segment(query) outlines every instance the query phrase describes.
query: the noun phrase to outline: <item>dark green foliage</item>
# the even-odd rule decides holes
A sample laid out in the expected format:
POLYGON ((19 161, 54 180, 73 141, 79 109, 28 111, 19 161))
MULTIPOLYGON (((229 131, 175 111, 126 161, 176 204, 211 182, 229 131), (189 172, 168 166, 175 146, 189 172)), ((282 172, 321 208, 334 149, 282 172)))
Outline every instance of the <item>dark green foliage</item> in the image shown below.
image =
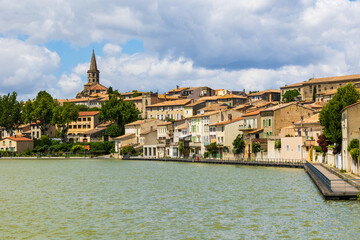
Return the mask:
POLYGON ((109 100, 102 104, 102 107, 99 116, 99 120, 102 121, 115 121, 118 125, 120 129, 122 134, 124 133, 124 128, 125 124, 138 120, 139 115, 140 113, 133 102, 127 102, 123 101, 123 99, 114 95, 109 95, 109 100))
POLYGON ((258 142, 253 142, 252 145, 252 153, 256 154, 262 150, 261 144, 258 142))
POLYGON ((320 112, 319 119, 320 124, 324 127, 323 132, 328 142, 335 144, 337 151, 341 146, 342 137, 341 122, 341 112, 345 107, 354 103, 360 98, 360 95, 356 88, 350 83, 345 86, 338 89, 336 94, 334 96, 324 107, 320 112))
POLYGON ((71 150, 72 150, 73 153, 80 152, 80 151, 84 151, 84 147, 80 145, 74 145, 71 150))
POLYGON ((135 154, 136 152, 136 151, 133 146, 127 145, 129 146, 125 146, 120 150, 120 154, 123 155, 128 155, 135 154))
POLYGON ((358 161, 359 159, 359 148, 353 148, 352 150, 351 148, 350 154, 352 158, 354 161, 358 161))
POLYGON ((89 108, 87 106, 83 105, 74 105, 78 108, 79 112, 89 111, 89 108))
POLYGON ((215 143, 217 142, 213 142, 213 143, 208 144, 210 145, 205 146, 206 150, 210 153, 208 154, 214 155, 218 153, 219 149, 219 146, 215 143))
POLYGON ((136 90, 131 91, 133 92, 133 97, 137 97, 142 95, 136 90))
POLYGON ((359 140, 355 138, 351 140, 349 145, 348 148, 349 153, 352 149, 359 148, 359 140))
POLYGON ((313 97, 312 98, 315 103, 316 97, 316 95, 317 91, 316 86, 314 86, 313 91, 313 97))
POLYGON ((110 87, 107 89, 107 94, 112 94, 113 93, 113 89, 112 86, 108 86, 110 87))
POLYGON ((43 135, 49 127, 49 125, 52 121, 54 108, 58 105, 57 104, 50 94, 45 91, 40 91, 35 99, 33 103, 33 110, 31 114, 34 121, 38 121, 38 122, 40 126, 42 136, 43 135))
POLYGON ((22 109, 22 103, 18 101, 17 100, 17 93, 13 92, 11 95, 9 94, 2 96, 0 96, 0 126, 4 127, 6 131, 12 135, 13 131, 22 123, 21 113, 22 109))
POLYGON ((234 140, 232 144, 233 144, 233 153, 236 154, 240 154, 244 153, 245 147, 245 141, 243 139, 243 135, 241 134, 239 134, 234 140))
POLYGON ((282 95, 283 101, 287 103, 288 102, 290 102, 295 101, 296 97, 298 97, 300 94, 298 90, 294 89, 295 90, 289 90, 287 91, 282 95))
POLYGON ((113 124, 109 126, 108 126, 105 131, 105 135, 109 136, 113 138, 121 135, 121 130, 118 125, 119 124, 113 124))
POLYGON ((76 106, 76 105, 69 103, 64 103, 63 106, 56 106, 53 110, 53 115, 51 123, 54 125, 57 125, 60 132, 60 136, 66 143, 67 139, 67 134, 70 122, 76 121, 79 115, 79 110, 76 106))
POLYGON ((319 146, 315 146, 314 148, 316 152, 323 152, 322 148, 319 146))
POLYGON ((204 158, 208 158, 210 156, 209 152, 204 152, 204 158))
POLYGON ((275 147, 274 145, 275 149, 281 149, 281 140, 277 140, 276 142, 275 140, 275 147))

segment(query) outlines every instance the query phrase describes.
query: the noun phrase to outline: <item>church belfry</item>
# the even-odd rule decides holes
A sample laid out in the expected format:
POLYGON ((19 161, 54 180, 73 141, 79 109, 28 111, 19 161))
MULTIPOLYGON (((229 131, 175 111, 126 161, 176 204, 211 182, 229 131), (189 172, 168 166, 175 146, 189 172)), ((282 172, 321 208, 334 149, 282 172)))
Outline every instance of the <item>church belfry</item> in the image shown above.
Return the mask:
POLYGON ((98 84, 99 82, 99 75, 100 71, 97 68, 96 60, 94 50, 93 51, 92 57, 91 59, 90 68, 87 72, 88 76, 88 84, 92 85, 94 84, 98 84))

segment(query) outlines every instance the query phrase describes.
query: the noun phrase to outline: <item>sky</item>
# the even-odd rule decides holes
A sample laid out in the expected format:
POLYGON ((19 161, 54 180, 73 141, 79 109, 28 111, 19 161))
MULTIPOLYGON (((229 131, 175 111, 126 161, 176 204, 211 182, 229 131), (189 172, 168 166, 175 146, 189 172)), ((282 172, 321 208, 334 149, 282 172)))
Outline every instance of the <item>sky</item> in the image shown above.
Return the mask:
POLYGON ((254 1, 242 0, 110 0, 103 1, 87 0, 18 0, 10 1, 0 0, 0 95, 16 91, 21 100, 33 99, 39 91, 46 90, 56 98, 74 98, 87 81, 86 73, 90 65, 92 50, 95 51, 100 77, 100 83, 123 92, 133 90, 158 92, 163 93, 178 86, 208 86, 215 89, 222 88, 233 90, 252 90, 277 89, 287 84, 305 81, 311 78, 356 74, 360 74, 360 1, 338 0, 258 0, 254 1))

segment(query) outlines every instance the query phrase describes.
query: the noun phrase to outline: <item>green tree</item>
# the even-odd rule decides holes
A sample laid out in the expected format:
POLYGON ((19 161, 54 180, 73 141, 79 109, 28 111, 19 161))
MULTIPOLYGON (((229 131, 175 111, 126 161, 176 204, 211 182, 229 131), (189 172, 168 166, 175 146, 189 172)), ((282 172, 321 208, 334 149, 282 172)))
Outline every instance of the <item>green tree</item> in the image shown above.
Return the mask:
POLYGON ((258 142, 253 142, 252 145, 252 153, 256 154, 262 150, 261 144, 258 142))
POLYGON ((102 104, 101 110, 99 114, 99 120, 102 121, 115 121, 120 129, 122 134, 124 133, 124 128, 125 124, 138 120, 138 119, 140 112, 136 107, 134 103, 132 102, 126 102, 120 97, 115 96, 117 95, 109 95, 109 100, 102 104))
POLYGON ((80 145, 74 145, 71 150, 72 150, 73 153, 80 152, 80 151, 84 151, 84 147, 80 145))
POLYGON ((335 148, 334 152, 336 153, 340 151, 341 147, 342 138, 341 121, 341 111, 347 106, 357 102, 360 97, 360 94, 356 88, 350 83, 341 88, 338 88, 337 92, 334 96, 323 108, 320 112, 319 119, 320 125, 324 127, 323 132, 328 142, 335 144, 335 148))
POLYGON ((107 94, 113 94, 113 88, 110 86, 107 90, 107 94))
POLYGON ((286 102, 286 103, 295 101, 296 97, 298 97, 300 94, 298 90, 294 89, 295 90, 289 90, 285 92, 282 96, 284 102, 286 102))
POLYGON ((245 141, 243 139, 243 135, 241 134, 239 134, 234 140, 232 144, 233 144, 233 153, 236 154, 243 154, 245 149, 245 141))
POLYGON ((17 100, 17 93, 13 92, 11 95, 9 94, 2 96, 0 96, 0 126, 4 127, 7 132, 11 135, 13 134, 13 133, 22 122, 21 119, 22 103, 18 101, 17 100))
POLYGON ((124 146, 122 149, 121 147, 120 154, 123 155, 135 154, 136 152, 136 151, 133 146, 127 145, 128 146, 124 146))
POLYGON ((79 115, 79 109, 74 104, 65 102, 62 106, 56 106, 53 111, 53 115, 51 123, 54 125, 58 125, 57 126, 60 131, 61 137, 66 143, 67 139, 67 133, 69 128, 69 124, 74 121, 76 121, 79 115))
POLYGON ((219 147, 216 142, 213 142, 206 146, 205 147, 208 153, 212 155, 212 156, 216 155, 219 151, 219 147))
POLYGON ((316 86, 314 86, 313 91, 313 97, 312 98, 315 103, 317 91, 316 86))
POLYGON ((117 124, 113 124, 109 126, 108 126, 105 131, 105 135, 110 136, 112 138, 116 137, 121 135, 121 131, 118 125, 117 124))
POLYGON ((34 118, 33 114, 34 106, 32 101, 31 100, 27 100, 29 101, 26 101, 23 107, 22 115, 22 119, 24 123, 30 123, 34 121, 35 121, 34 118))
POLYGON ((350 153, 350 154, 354 161, 360 160, 359 159, 359 140, 355 138, 351 140, 349 146, 348 145, 348 150, 350 153))
POLYGON ((276 140, 275 143, 274 148, 277 149, 281 149, 281 140, 276 140))
POLYGON ((133 93, 133 97, 137 97, 142 95, 136 90, 132 90, 133 93))
POLYGON ((43 136, 48 129, 53 117, 53 113, 54 109, 57 105, 57 104, 50 94, 45 91, 40 91, 35 99, 33 103, 33 109, 32 116, 34 120, 39 122, 40 127, 41 131, 41 133, 43 136))

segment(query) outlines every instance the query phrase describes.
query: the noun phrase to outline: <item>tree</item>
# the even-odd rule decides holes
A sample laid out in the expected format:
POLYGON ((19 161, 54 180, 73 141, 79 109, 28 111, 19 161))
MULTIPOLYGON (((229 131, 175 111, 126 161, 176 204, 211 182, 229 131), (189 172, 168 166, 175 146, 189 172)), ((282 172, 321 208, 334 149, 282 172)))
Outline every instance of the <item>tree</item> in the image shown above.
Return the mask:
POLYGON ((312 98, 315 103, 317 91, 316 86, 314 86, 313 91, 313 97, 312 98))
POLYGON ((34 120, 39 122, 40 127, 41 131, 41 133, 43 136, 48 129, 53 117, 53 113, 54 109, 57 105, 57 104, 50 94, 45 91, 40 91, 35 99, 33 103, 33 109, 32 116, 34 120))
POLYGON ((60 130, 61 137, 66 143, 67 139, 67 133, 69 128, 69 124, 72 122, 76 121, 79 115, 79 109, 74 104, 65 102, 62 106, 56 106, 53 111, 53 115, 51 123, 54 125, 57 125, 59 130, 60 130))
POLYGON ((319 135, 317 142, 321 148, 322 152, 325 153, 327 152, 327 147, 329 144, 329 142, 327 140, 325 135, 324 134, 320 134, 322 135, 319 135))
POLYGON ((333 143, 335 146, 334 152, 337 153, 341 148, 342 137, 341 120, 341 111, 347 106, 357 102, 360 97, 360 94, 356 88, 350 83, 341 88, 338 88, 337 92, 334 96, 323 108, 320 112, 319 119, 320 125, 324 127, 323 132, 328 142, 333 143))
POLYGON ((253 142, 252 145, 252 153, 256 154, 262 150, 261 144, 258 142, 253 142))
POLYGON ((355 138, 351 140, 349 145, 348 147, 348 151, 349 151, 351 156, 354 161, 360 160, 359 159, 359 140, 355 138))
POLYGON ((109 100, 102 104, 102 106, 99 115, 99 120, 102 121, 115 121, 120 129, 122 134, 124 133, 124 128, 125 124, 138 120, 138 119, 140 112, 136 107, 134 103, 132 102, 126 102, 120 97, 115 96, 117 95, 109 95, 109 100))
POLYGON ((127 145, 128 146, 123 146, 125 147, 121 148, 120 153, 122 155, 128 155, 135 154, 136 152, 136 151, 133 146, 127 145))
POLYGON ((118 125, 117 124, 113 124, 109 126, 108 126, 105 131, 105 135, 110 136, 112 138, 116 137, 121 135, 121 131, 118 125))
POLYGON ((234 148, 233 151, 234 154, 240 154, 244 153, 245 147, 245 141, 243 140, 243 136, 244 135, 240 134, 234 139, 233 143, 232 143, 234 148))
POLYGON ((213 142, 206 146, 205 147, 208 153, 212 155, 213 156, 217 154, 219 150, 219 147, 216 142, 213 142))
POLYGON ((110 86, 107 90, 107 94, 113 94, 113 88, 110 86))
POLYGON ((17 93, 13 92, 11 95, 9 94, 2 96, 0 96, 0 126, 4 127, 7 132, 11 135, 13 134, 13 133, 22 122, 21 119, 22 103, 18 101, 17 100, 17 93))
POLYGON ((22 121, 25 123, 30 123, 34 121, 36 120, 34 120, 33 111, 33 107, 34 109, 33 102, 30 100, 29 100, 25 102, 22 113, 22 121))
POLYGON ((275 143, 274 148, 277 149, 281 149, 281 140, 276 140, 275 143))
POLYGON ((282 96, 284 102, 286 102, 286 103, 295 101, 296 97, 298 97, 300 94, 298 90, 294 89, 295 90, 289 90, 285 92, 282 96))
POLYGON ((132 90, 133 94, 132 98, 133 97, 137 97, 142 95, 136 90, 132 90))

